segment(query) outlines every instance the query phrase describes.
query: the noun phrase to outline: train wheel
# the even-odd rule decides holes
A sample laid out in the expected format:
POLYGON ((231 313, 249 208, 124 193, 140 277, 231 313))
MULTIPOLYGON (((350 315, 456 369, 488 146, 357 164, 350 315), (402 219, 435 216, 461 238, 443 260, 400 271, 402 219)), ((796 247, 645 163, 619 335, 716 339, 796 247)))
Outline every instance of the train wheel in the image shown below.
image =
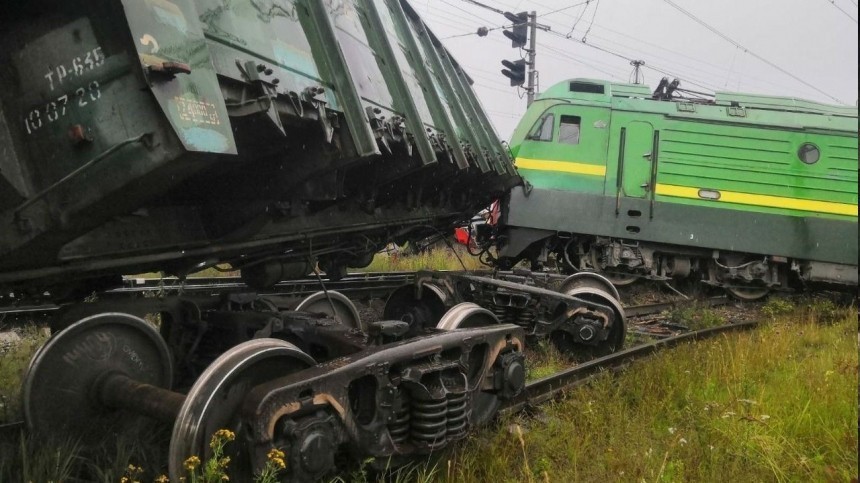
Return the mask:
MULTIPOLYGON (((442 317, 437 326, 438 329, 449 331, 459 329, 484 327, 501 323, 497 317, 491 312, 473 303, 467 302, 454 306, 442 317)), ((481 426, 490 422, 500 407, 501 402, 497 394, 479 389, 484 383, 483 379, 477 382, 471 400, 471 420, 473 425, 481 426)))
POLYGON ((36 432, 65 430, 77 434, 85 434, 115 423, 127 426, 135 419, 131 413, 112 409, 101 404, 95 393, 107 375, 124 375, 140 382, 169 390, 172 383, 172 364, 167 346, 155 328, 142 319, 125 313, 104 313, 87 317, 54 334, 35 354, 25 375, 23 387, 23 410, 28 427, 36 432))
POLYGON ((294 310, 300 312, 321 313, 326 314, 334 318, 343 325, 361 330, 365 329, 361 321, 359 313, 352 301, 347 297, 340 293, 335 291, 320 291, 305 298, 294 310))
POLYGON ((607 271, 601 268, 601 265, 599 261, 599 254, 593 248, 590 252, 589 257, 591 268, 598 274, 611 282, 616 287, 621 287, 628 286, 638 281, 639 277, 633 274, 622 271, 607 271))
MULTIPOLYGON (((243 427, 240 418, 241 406, 249 390, 258 384, 294 373, 315 365, 314 360, 292 344, 278 339, 257 339, 235 346, 210 364, 190 390, 174 424, 169 450, 168 464, 171 481, 179 481, 184 474, 183 464, 188 457, 198 456, 202 461, 211 456, 210 439, 219 429, 228 429, 240 436, 243 427)), ((242 437, 237 437, 235 442, 226 445, 225 452, 232 458, 230 468, 238 473, 251 475, 252 466, 247 457, 248 452, 240 449, 242 437)))
POLYGON ((441 289, 431 284, 423 284, 420 300, 416 295, 416 287, 410 284, 400 287, 391 294, 386 302, 383 312, 383 320, 400 320, 408 323, 410 327, 408 335, 413 336, 425 328, 430 328, 437 325, 446 312, 445 295, 441 289))
POLYGON ((604 276, 594 272, 579 272, 568 277, 563 281, 558 291, 565 294, 581 287, 589 287, 599 289, 610 294, 617 300, 621 298, 618 290, 613 282, 604 276))
POLYGON ((728 294, 741 301, 746 301, 748 302, 761 300, 769 295, 770 289, 766 287, 748 286, 726 286, 725 289, 728 294))
POLYGON ((626 336, 626 320, 623 309, 619 301, 610 294, 599 288, 584 286, 567 291, 566 295, 579 298, 597 304, 612 308, 612 325, 607 338, 594 345, 583 342, 589 335, 597 332, 585 326, 578 326, 569 322, 567 327, 562 328, 550 334, 550 339, 562 353, 581 355, 588 357, 599 357, 607 355, 622 349, 626 336))

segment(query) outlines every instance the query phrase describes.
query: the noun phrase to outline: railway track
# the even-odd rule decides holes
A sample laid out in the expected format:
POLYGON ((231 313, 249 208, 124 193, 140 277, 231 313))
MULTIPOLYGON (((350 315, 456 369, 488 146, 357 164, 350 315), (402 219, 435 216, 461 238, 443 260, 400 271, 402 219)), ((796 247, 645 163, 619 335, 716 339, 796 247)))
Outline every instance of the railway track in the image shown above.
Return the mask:
MULTIPOLYGON (((256 290, 245 284, 240 277, 192 277, 183 281, 175 277, 159 278, 144 278, 126 277, 122 286, 97 294, 101 299, 120 299, 124 297, 159 295, 209 295, 213 296, 225 293, 254 291, 262 295, 287 296, 307 296, 320 290, 321 286, 321 279, 312 278, 284 281, 270 289, 256 290)), ((350 274, 338 281, 322 280, 325 289, 339 292, 351 298, 385 298, 394 290, 415 280, 416 272, 370 272, 350 274)), ((16 305, 13 298, 0 296, 0 327, 45 319, 62 307, 54 304, 34 304, 16 305)), ((684 300, 624 307, 626 316, 630 318, 656 314, 674 308, 684 300)), ((725 305, 731 302, 725 296, 704 299, 703 303, 709 306, 725 305)), ((539 278, 548 281, 560 281, 566 277, 553 274, 539 274, 539 278)), ((474 272, 478 274, 488 274, 492 272, 474 272)))
POLYGON ((538 405, 551 399, 561 392, 586 383, 603 371, 609 370, 618 371, 623 369, 635 360, 643 358, 654 353, 659 350, 676 346, 682 343, 705 339, 728 332, 739 330, 748 330, 756 327, 757 322, 737 322, 709 328, 683 333, 649 343, 632 347, 612 354, 583 363, 538 380, 528 383, 523 391, 516 397, 507 401, 501 408, 501 412, 508 413, 516 412, 526 408, 538 405))
MULTIPOLYGON (((638 345, 613 354, 582 363, 541 379, 529 382, 518 396, 505 402, 500 409, 500 414, 510 414, 530 408, 552 399, 562 392, 587 383, 597 375, 606 370, 617 371, 623 370, 633 362, 644 358, 662 349, 671 348, 683 343, 705 339, 729 332, 752 329, 757 326, 756 322, 746 322, 727 323, 721 326, 686 332, 645 344, 638 345)), ((25 424, 23 420, 0 425, 0 434, 23 429, 25 424)), ((641 315, 650 310, 663 310, 666 304, 654 304, 635 307, 637 313, 641 315)))
MULTIPOLYGON (((180 295, 213 296, 225 293, 254 291, 262 295, 287 296, 306 296, 318 292, 321 287, 320 279, 312 278, 284 281, 267 290, 255 290, 247 285, 238 277, 197 277, 189 278, 184 281, 174 277, 160 278, 142 278, 126 277, 121 287, 98 293, 98 298, 106 300, 159 295, 180 295)), ((384 298, 392 291, 414 280, 415 272, 369 272, 350 274, 338 281, 323 280, 322 284, 326 290, 337 291, 351 298, 384 298)), ((0 327, 44 320, 62 307, 54 304, 28 305, 16 305, 7 299, 6 305, 0 305, 0 327)), ((4 301, 0 297, 0 304, 4 301)))
MULTIPOLYGON (((521 297, 545 297, 549 300, 571 301, 586 304, 577 295, 595 296, 600 294, 614 301, 610 294, 585 287, 585 292, 559 287, 557 291, 548 289, 548 281, 556 281, 539 273, 534 278, 519 280, 524 274, 497 274, 493 277, 477 277, 471 274, 455 272, 436 273, 428 272, 402 272, 398 273, 380 273, 352 274, 339 281, 325 281, 315 278, 284 282, 266 291, 255 291, 236 278, 204 278, 181 281, 176 279, 127 279, 122 287, 99 293, 97 305, 105 304, 99 310, 110 312, 106 309, 114 305, 131 309, 141 301, 151 308, 158 307, 166 301, 192 300, 203 301, 210 300, 219 304, 226 300, 244 300, 249 292, 270 296, 294 299, 310 294, 304 301, 317 298, 322 284, 326 290, 339 292, 353 299, 385 299, 396 290, 410 287, 409 283, 437 283, 435 291, 424 288, 425 292, 437 294, 444 283, 477 286, 483 284, 495 287, 500 303, 505 303, 512 293, 522 293, 521 297), (152 298, 164 295, 164 299, 158 299, 156 304, 150 306, 152 298), (224 295, 230 295, 225 298, 216 298, 224 295)), ((662 339, 655 342, 642 344, 615 354, 564 370, 550 377, 526 384, 522 393, 504 405, 504 411, 515 411, 545 401, 566 388, 576 386, 603 369, 617 370, 634 359, 642 357, 659 349, 692 339, 702 338, 746 325, 732 325, 699 331, 685 331, 683 327, 673 327, 674 332, 665 333, 666 311, 689 301, 680 301, 622 307, 616 304, 616 314, 626 314, 631 332, 637 332, 646 324, 655 327, 663 325, 661 333, 645 333, 662 339), (677 334, 678 329, 685 333, 677 334)), ((33 318, 37 315, 48 317, 64 307, 50 306, 16 306, 0 312, 0 328, 4 325, 2 318, 11 314, 19 318, 33 318)), ((176 399, 184 401, 185 392, 175 392, 144 384, 153 393, 143 400, 154 402, 140 406, 146 415, 160 407, 155 401, 176 399)), ((0 425, 0 434, 17 432, 23 427, 22 421, 0 425)), ((718 297, 705 300, 705 305, 716 306, 728 303, 728 298, 718 297)), ((408 319, 399 316, 383 315, 389 320, 402 324, 408 319)), ((101 394, 130 394, 134 392, 118 389, 99 393, 101 394)), ((98 318, 71 318, 91 325, 98 318)), ((459 305, 470 305, 491 315, 489 311, 470 302, 459 305)), ((231 330, 246 330, 229 323, 225 327, 231 330)), ((140 403, 138 398, 130 397, 128 405, 140 403)), ((317 311, 295 307, 297 313, 317 311)), ((69 315, 64 309, 55 320, 69 315)), ((218 318, 209 318, 210 323, 218 323, 218 318)), ((393 345, 379 350, 396 350, 393 345)), ((343 324, 349 326, 364 328, 358 324, 343 324)), ((189 393, 187 400, 198 400, 189 393)), ((459 322, 467 321, 467 316, 461 316, 459 322)), ((449 300, 462 300, 462 297, 455 296, 449 300)), ((59 337, 63 338, 69 331, 63 331, 59 337)), ((360 321, 354 306, 355 320, 360 321)), ((243 319, 237 318, 238 325, 244 323, 243 319)), ((106 402, 112 408, 117 402, 106 402)), ((330 297, 331 310, 336 310, 330 297)), ((141 320, 141 328, 149 327, 141 320)), ((440 320, 438 328, 446 327, 440 320)), ((377 319, 367 319, 367 324, 377 319)), ((541 334, 530 334, 536 338, 541 334)), ((457 312, 455 306, 450 312, 457 312)), ((625 334, 621 331, 621 341, 625 334)), ((217 317, 217 310, 212 312, 217 317)))

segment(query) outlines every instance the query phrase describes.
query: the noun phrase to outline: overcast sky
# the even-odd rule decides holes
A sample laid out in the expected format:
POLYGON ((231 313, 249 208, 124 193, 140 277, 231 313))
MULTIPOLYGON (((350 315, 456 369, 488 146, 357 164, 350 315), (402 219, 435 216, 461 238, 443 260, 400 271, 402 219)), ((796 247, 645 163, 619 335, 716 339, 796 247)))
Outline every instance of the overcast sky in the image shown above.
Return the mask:
MULTIPOLYGON (((557 35, 538 31, 538 67, 542 89, 565 79, 583 77, 628 82, 633 69, 626 60, 581 43, 584 35, 588 43, 632 59, 646 61, 645 84, 653 88, 663 75, 653 68, 678 76, 684 88, 702 91, 736 91, 803 98, 836 104, 835 98, 847 105, 855 106, 858 95, 858 32, 856 0, 802 0, 592 0, 586 5, 574 6, 585 0, 478 0, 493 7, 513 12, 537 10, 540 23, 550 26, 557 35), (671 6, 669 1, 681 7, 747 50, 743 51, 671 6), (554 13, 549 13, 570 6, 575 7, 554 13), (754 57, 761 57, 776 67, 754 57)), ((491 31, 487 37, 468 35, 482 26, 493 28, 508 23, 503 16, 461 0, 409 0, 474 79, 476 90, 502 138, 508 139, 526 107, 525 100, 501 73, 501 59, 516 60, 521 56, 499 29, 491 31)))

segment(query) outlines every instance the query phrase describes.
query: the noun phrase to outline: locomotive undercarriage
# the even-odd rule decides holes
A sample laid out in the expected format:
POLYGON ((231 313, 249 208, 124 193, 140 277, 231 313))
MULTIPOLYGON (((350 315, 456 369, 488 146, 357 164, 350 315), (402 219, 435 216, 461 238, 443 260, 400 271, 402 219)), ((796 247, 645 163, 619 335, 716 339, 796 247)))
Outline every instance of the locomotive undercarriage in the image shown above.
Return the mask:
POLYGON ((620 348, 625 335, 623 309, 600 278, 565 286, 560 293, 541 288, 536 281, 513 274, 480 277, 472 274, 423 272, 391 296, 379 321, 363 320, 352 301, 336 292, 324 291, 304 299, 236 292, 216 297, 166 297, 100 300, 67 307, 52 320, 54 335, 34 357, 24 383, 24 404, 27 423, 34 431, 93 433, 131 424, 140 415, 174 425, 168 458, 172 481, 181 477, 183 461, 191 455, 210 456, 209 437, 220 428, 235 432, 237 438, 227 446, 233 481, 243 481, 265 465, 267 452, 273 447, 285 451, 289 481, 310 481, 326 476, 347 462, 373 457, 382 461, 435 451, 465 436, 468 430, 491 420, 503 400, 515 397, 525 386, 524 348, 527 338, 548 337, 567 350, 606 353, 620 348))
POLYGON ((666 282, 676 279, 694 279, 711 286, 722 288, 741 300, 755 300, 764 297, 772 291, 787 290, 809 286, 840 289, 857 283, 856 268, 828 263, 798 260, 782 257, 703 249, 595 236, 556 236, 532 244, 524 253, 524 257, 531 261, 533 268, 544 266, 552 259, 565 272, 594 272, 604 276, 617 286, 629 285, 641 279, 666 282))

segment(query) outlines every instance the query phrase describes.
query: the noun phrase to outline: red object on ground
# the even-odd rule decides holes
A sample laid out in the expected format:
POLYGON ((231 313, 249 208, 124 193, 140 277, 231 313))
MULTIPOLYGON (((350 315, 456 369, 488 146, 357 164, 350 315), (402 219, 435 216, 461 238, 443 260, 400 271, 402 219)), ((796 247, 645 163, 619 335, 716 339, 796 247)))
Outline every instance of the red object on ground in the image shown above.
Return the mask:
POLYGON ((459 243, 463 245, 468 245, 469 241, 469 234, 468 227, 459 227, 455 229, 455 240, 459 243))

